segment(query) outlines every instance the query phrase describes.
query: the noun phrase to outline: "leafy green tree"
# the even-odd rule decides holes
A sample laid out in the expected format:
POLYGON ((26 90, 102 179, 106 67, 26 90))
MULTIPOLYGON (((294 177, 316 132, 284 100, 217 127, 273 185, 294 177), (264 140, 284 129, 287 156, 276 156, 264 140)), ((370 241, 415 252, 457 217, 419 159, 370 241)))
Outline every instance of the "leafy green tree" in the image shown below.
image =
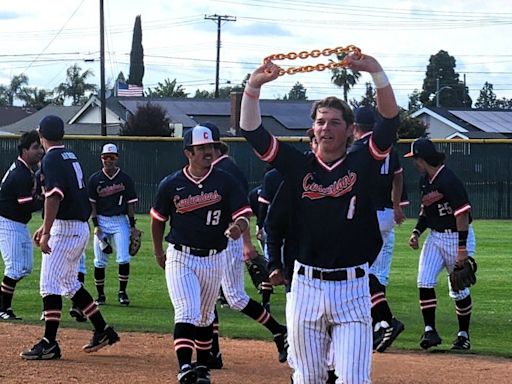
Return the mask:
POLYGON ((8 106, 9 104, 9 102, 8 91, 6 87, 2 85, 0 85, 0 106, 8 106))
POLYGON ((371 82, 366 82, 365 85, 366 87, 365 94, 362 98, 361 102, 361 106, 371 106, 376 107, 377 104, 376 99, 376 92, 371 82))
POLYGON ((21 100, 25 103, 25 106, 35 108, 39 110, 52 103, 53 99, 53 92, 42 89, 27 87, 23 87, 18 97, 21 100))
POLYGON ((420 100, 421 93, 416 89, 415 88, 413 92, 410 96, 409 94, 408 110, 409 114, 413 113, 417 111, 423 107, 423 106, 420 100))
POLYGON ((144 67, 144 52, 142 44, 141 16, 140 15, 136 17, 133 32, 131 53, 130 54, 130 70, 128 79, 127 83, 130 84, 142 86, 143 85, 144 67))
POLYGON ((300 82, 296 82, 289 92, 288 95, 287 99, 290 100, 306 100, 308 99, 306 94, 307 90, 300 82))
POLYGON ((169 79, 165 79, 163 83, 159 82, 155 88, 155 89, 148 88, 148 91, 146 92, 146 96, 151 97, 161 97, 159 98, 168 97, 182 97, 184 98, 188 96, 188 94, 180 83, 180 85, 177 84, 177 80, 175 79, 171 81, 169 79))
POLYGON ((486 82, 481 90, 478 98, 475 104, 475 108, 481 109, 488 108, 497 108, 497 98, 493 90, 493 84, 486 82))
POLYGON ((415 139, 421 137, 427 137, 427 126, 419 119, 410 117, 409 112, 401 108, 400 109, 400 123, 397 134, 400 139, 415 139))
POLYGON ((120 128, 120 136, 170 136, 173 134, 173 130, 169 127, 170 119, 167 117, 165 109, 159 105, 148 102, 138 106, 135 114, 130 115, 126 123, 120 128))
MULTIPOLYGON (((193 98, 202 99, 207 99, 214 98, 214 92, 212 92, 205 90, 196 89, 195 93, 193 97, 193 98)), ((220 88, 219 90, 219 95, 220 93, 220 88)))
POLYGON ((504 97, 502 98, 497 100, 496 103, 496 108, 501 109, 512 109, 512 99, 508 99, 504 97))
POLYGON ((67 71, 66 82, 62 83, 55 89, 55 93, 64 100, 67 98, 72 98, 72 105, 76 106, 82 104, 87 100, 90 93, 97 91, 96 85, 91 83, 87 83, 87 79, 93 75, 93 71, 87 70, 81 73, 81 67, 76 64, 68 68, 67 71))
MULTIPOLYGON (((344 68, 335 68, 331 70, 332 74, 331 81, 337 86, 343 89, 344 100, 348 102, 348 94, 351 88, 357 83, 359 78, 361 77, 361 72, 349 69, 342 67, 344 68)), ((346 52, 341 54, 337 55, 338 60, 341 61, 346 57, 346 52)))
POLYGON ((456 61, 454 57, 449 55, 447 51, 441 50, 436 54, 431 56, 427 67, 426 76, 423 83, 423 89, 420 96, 420 100, 424 106, 435 106, 437 102, 436 97, 439 97, 439 105, 445 107, 471 107, 472 101, 468 94, 468 90, 464 83, 459 80, 459 74, 455 71, 456 61))

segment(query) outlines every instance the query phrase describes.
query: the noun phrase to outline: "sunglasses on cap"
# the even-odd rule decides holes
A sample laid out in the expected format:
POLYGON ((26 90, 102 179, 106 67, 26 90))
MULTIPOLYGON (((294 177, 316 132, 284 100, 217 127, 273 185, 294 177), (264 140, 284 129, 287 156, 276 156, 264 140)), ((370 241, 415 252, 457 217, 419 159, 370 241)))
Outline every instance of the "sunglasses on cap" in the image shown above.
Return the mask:
POLYGON ((117 155, 113 154, 103 154, 105 155, 101 155, 101 159, 106 160, 115 160, 119 157, 117 155))

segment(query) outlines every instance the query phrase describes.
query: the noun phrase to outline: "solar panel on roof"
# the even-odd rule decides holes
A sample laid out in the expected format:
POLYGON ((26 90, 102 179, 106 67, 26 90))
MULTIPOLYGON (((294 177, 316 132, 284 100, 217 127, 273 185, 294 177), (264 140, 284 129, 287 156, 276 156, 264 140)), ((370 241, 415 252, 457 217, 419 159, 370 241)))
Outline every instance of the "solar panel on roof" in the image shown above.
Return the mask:
POLYGON ((450 113, 459 118, 471 124, 485 132, 512 133, 512 111, 466 111, 450 110, 450 113))

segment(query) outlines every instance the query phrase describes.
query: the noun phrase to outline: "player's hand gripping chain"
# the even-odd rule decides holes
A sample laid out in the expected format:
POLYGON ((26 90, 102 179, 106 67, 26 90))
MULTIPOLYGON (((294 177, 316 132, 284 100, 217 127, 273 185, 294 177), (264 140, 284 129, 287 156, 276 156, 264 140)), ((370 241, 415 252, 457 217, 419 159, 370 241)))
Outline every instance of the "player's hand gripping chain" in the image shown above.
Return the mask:
MULTIPOLYGON (((299 59, 316 58, 322 55, 325 56, 330 56, 334 54, 339 55, 344 54, 353 54, 357 59, 361 59, 364 57, 359 48, 353 45, 350 45, 346 47, 337 47, 333 49, 327 48, 322 50, 302 51, 298 53, 294 52, 290 52, 286 54, 278 53, 280 54, 272 54, 264 59, 264 63, 272 61, 288 59, 291 60, 299 59)), ((346 58, 338 62, 331 61, 327 64, 305 65, 306 66, 291 67, 287 69, 280 69, 279 76, 287 74, 293 75, 292 74, 316 71, 323 71, 327 69, 330 70, 335 68, 346 67, 347 65, 347 61, 346 58)))

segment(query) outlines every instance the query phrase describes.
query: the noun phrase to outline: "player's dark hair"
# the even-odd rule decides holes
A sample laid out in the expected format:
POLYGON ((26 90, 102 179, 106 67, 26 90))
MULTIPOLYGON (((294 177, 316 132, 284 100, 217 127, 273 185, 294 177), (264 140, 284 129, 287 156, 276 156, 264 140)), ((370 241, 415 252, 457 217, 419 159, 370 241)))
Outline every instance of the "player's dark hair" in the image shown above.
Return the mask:
POLYGON ((422 157, 428 165, 435 167, 440 165, 445 161, 446 155, 443 153, 438 153, 438 154, 431 156, 426 157, 422 157))
POLYGON ((354 114, 351 107, 344 101, 334 96, 331 96, 315 102, 312 107, 311 113, 311 117, 313 121, 316 119, 317 112, 319 108, 330 108, 338 110, 342 112, 343 119, 348 126, 354 123, 354 114))
POLYGON ((224 142, 220 141, 220 142, 214 144, 214 147, 215 149, 220 151, 221 155, 225 155, 229 153, 229 146, 224 142))
POLYGON ((38 132, 35 130, 31 130, 33 131, 26 132, 22 134, 18 142, 18 155, 21 156, 23 152, 23 149, 30 149, 31 145, 36 141, 39 145, 40 143, 40 138, 38 132))

